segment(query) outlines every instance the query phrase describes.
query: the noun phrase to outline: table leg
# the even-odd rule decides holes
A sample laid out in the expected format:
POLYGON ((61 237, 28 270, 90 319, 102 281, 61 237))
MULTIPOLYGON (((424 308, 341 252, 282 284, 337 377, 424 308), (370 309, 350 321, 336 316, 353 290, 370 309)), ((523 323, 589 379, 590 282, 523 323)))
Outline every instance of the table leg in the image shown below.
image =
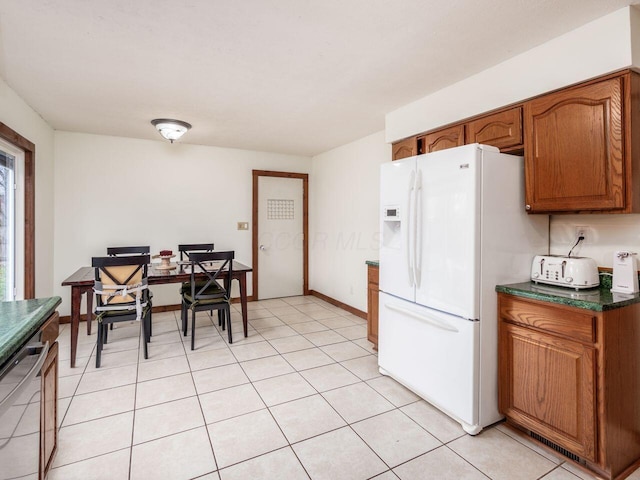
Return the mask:
POLYGON ((92 309, 93 311, 93 305, 92 307, 93 299, 93 292, 92 290, 88 290, 86 295, 87 297, 87 312, 86 316, 87 328, 87 335, 91 335, 91 331, 93 314, 92 309))
POLYGON ((71 286, 71 312, 70 316, 71 332, 71 353, 70 364, 71 368, 75 368, 76 355, 77 351, 78 335, 80 316, 81 297, 83 292, 82 293, 81 287, 71 286))
POLYGON ((242 272, 237 278, 239 282, 241 303, 243 324, 244 332, 244 336, 247 337, 248 335, 248 327, 247 300, 246 277, 246 272, 242 272))

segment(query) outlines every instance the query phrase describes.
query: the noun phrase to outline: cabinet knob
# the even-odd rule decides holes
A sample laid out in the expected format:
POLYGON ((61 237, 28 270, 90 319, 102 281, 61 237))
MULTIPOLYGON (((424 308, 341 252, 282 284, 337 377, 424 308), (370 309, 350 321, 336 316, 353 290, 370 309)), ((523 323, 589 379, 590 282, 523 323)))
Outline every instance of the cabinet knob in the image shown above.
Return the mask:
POLYGON ((525 208, 527 211, 531 210, 531 207, 528 203, 526 206, 525 204, 525 208))

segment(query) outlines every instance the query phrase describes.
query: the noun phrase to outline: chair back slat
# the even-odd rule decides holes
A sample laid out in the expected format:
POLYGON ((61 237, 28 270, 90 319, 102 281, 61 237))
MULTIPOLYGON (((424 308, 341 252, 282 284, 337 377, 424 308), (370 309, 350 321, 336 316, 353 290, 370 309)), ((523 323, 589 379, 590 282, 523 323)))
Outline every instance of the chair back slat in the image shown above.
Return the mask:
POLYGON ((235 251, 223 251, 221 252, 192 252, 189 257, 191 264, 191 276, 190 281, 192 298, 196 300, 208 300, 218 298, 230 298, 231 283, 230 279, 233 272, 233 262, 235 251), (211 293, 210 287, 216 284, 221 272, 228 270, 229 279, 226 283, 226 288, 221 292, 217 292, 211 293), (206 281, 196 286, 196 276, 200 272, 206 273, 206 281), (210 262, 216 262, 215 264, 210 262))
POLYGON ((107 247, 107 256, 132 255, 141 255, 150 254, 150 246, 125 246, 121 247, 107 247))
POLYGON ((192 253, 201 252, 213 252, 214 248, 214 243, 199 243, 197 244, 182 244, 178 245, 178 250, 180 254, 180 261, 189 260, 192 253))
POLYGON ((105 292, 96 296, 98 306, 131 303, 136 301, 137 291, 128 292, 124 295, 120 294, 114 295, 113 293, 124 289, 117 289, 116 286, 125 286, 132 289, 136 286, 147 283, 148 265, 150 261, 150 255, 140 255, 138 256, 112 257, 92 257, 92 265, 95 269, 95 278, 94 289, 99 292, 105 292))

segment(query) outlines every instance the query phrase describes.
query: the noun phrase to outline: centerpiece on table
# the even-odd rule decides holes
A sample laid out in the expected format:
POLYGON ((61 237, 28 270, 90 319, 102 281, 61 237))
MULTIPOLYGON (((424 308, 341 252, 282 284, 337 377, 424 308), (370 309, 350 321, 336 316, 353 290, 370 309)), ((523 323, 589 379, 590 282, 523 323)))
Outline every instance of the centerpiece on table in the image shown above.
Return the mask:
POLYGON ((159 254, 152 257, 154 259, 161 258, 161 263, 154 266, 157 270, 171 270, 176 268, 176 264, 171 264, 171 259, 175 257, 175 254, 173 254, 172 250, 160 250, 159 254))

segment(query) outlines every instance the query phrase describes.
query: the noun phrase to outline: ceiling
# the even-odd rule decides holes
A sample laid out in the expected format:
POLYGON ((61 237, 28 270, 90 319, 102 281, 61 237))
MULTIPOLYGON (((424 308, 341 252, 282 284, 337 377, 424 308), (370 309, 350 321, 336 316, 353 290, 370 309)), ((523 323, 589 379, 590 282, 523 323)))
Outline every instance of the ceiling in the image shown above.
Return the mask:
POLYGON ((194 126, 179 142, 312 156, 384 129, 384 114, 604 15, 638 1, 626 0, 170 0, 0 0, 0 76, 56 130, 112 135, 163 141, 149 122, 158 117, 178 118, 194 126))

